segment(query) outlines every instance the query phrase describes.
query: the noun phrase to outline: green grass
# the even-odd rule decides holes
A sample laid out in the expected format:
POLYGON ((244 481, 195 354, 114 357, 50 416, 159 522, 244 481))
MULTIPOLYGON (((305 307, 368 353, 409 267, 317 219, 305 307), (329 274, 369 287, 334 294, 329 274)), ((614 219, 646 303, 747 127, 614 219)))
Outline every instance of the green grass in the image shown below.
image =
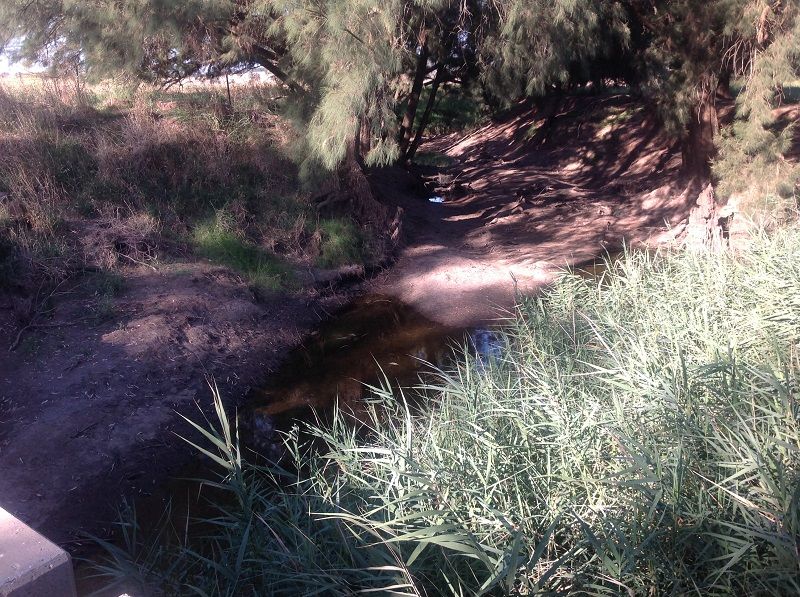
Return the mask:
POLYGON ((242 275, 255 287, 268 290, 278 290, 291 286, 292 282, 291 270, 281 259, 257 246, 253 242, 241 237, 225 219, 224 213, 220 212, 209 221, 199 225, 194 230, 192 240, 197 253, 215 263, 229 267, 242 275))
POLYGON ((415 164, 423 166, 431 166, 439 168, 446 168, 454 165, 458 162, 454 158, 438 152, 419 152, 414 155, 413 161, 415 164))
POLYGON ((639 106, 637 107, 612 107, 607 109, 600 117, 598 125, 598 128, 603 128, 608 126, 612 127, 625 124, 628 122, 644 109, 639 106))
POLYGON ((348 594, 370 590, 383 594, 424 595, 531 594, 535 593, 781 595, 800 591, 800 406, 800 232, 793 230, 754 240, 749 252, 738 255, 629 253, 610 265, 600 281, 567 274, 543 296, 525 298, 505 330, 505 356, 483 364, 465 352, 454 370, 441 372, 422 389, 430 401, 420 409, 411 407, 400 391, 377 387, 365 421, 357 425, 343 412, 327 425, 309 425, 284 437, 289 457, 283 468, 256 466, 243 459, 235 431, 216 396, 219 423, 215 429, 197 425, 199 448, 222 473, 213 485, 225 494, 187 542, 177 531, 170 542, 163 524, 155 542, 139 537, 133 547, 106 546, 112 559, 101 572, 120 581, 177 593, 197 586, 196 594, 348 594))
POLYGON ((237 89, 234 112, 220 113, 218 91, 178 92, 141 91, 132 95, 114 84, 95 86, 101 96, 89 98, 97 106, 113 103, 111 107, 96 110, 56 80, 44 79, 31 85, 0 86, 0 192, 0 286, 36 287, 41 281, 61 277, 103 257, 87 253, 70 231, 81 228, 82 221, 122 212, 134 216, 149 214, 159 223, 154 245, 174 254, 185 254, 187 231, 197 229, 212 258, 233 261, 257 286, 274 287, 290 280, 286 269, 268 252, 233 238, 215 240, 203 232, 206 220, 220 207, 239 214, 235 237, 256 239, 274 252, 312 258, 314 252, 303 253, 307 248, 306 223, 313 211, 306 195, 298 192, 297 166, 286 156, 285 147, 291 136, 266 107, 259 107, 275 89, 252 86, 237 89))
MULTIPOLYGON (((448 90, 440 89, 435 100, 426 134, 445 134, 456 131, 463 131, 477 126, 488 112, 488 108, 484 103, 482 98, 476 89, 466 89, 461 86, 455 86, 448 90)), ((428 101, 429 89, 425 88, 420 97, 417 121, 421 118, 428 101)))
POLYGON ((118 313, 117 311, 114 299, 124 290, 125 284, 124 276, 112 271, 103 270, 91 276, 86 283, 94 286, 94 303, 92 309, 97 320, 100 321, 108 320, 118 313))
POLYGON ((328 218, 320 220, 318 229, 320 234, 320 253, 316 261, 320 267, 331 268, 344 265, 361 263, 365 257, 363 248, 364 242, 359 230, 352 221, 341 218, 328 218))

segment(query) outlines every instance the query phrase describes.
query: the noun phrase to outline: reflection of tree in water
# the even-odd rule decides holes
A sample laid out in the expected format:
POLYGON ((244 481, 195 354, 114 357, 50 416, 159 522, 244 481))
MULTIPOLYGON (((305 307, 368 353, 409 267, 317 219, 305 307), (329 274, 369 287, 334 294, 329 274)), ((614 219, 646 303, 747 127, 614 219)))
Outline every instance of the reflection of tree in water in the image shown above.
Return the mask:
POLYGON ((414 385, 427 364, 442 365, 452 350, 453 344, 462 340, 464 331, 442 326, 427 319, 405 304, 387 297, 373 296, 355 302, 344 312, 326 325, 305 344, 293 353, 273 384, 257 392, 252 399, 260 413, 272 416, 300 416, 311 408, 321 411, 329 409, 338 401, 339 406, 356 412, 366 389, 365 384, 377 384, 385 375, 392 384, 414 385))

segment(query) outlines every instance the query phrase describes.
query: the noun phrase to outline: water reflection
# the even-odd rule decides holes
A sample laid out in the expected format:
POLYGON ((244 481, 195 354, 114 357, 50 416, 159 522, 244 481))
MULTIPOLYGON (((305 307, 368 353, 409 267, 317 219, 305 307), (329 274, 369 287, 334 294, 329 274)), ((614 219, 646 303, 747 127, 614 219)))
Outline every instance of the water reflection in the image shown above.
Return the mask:
POLYGON ((431 365, 441 366, 452 353, 453 346, 464 341, 467 331, 440 325, 429 320, 407 305, 389 297, 372 295, 358 299, 330 321, 291 354, 285 366, 270 381, 269 385, 253 393, 247 402, 253 409, 253 431, 260 435, 269 435, 286 420, 308 417, 312 409, 318 413, 328 411, 337 404, 341 408, 357 413, 366 391, 365 384, 376 384, 385 375, 392 384, 407 386, 418 382, 419 374, 431 365))

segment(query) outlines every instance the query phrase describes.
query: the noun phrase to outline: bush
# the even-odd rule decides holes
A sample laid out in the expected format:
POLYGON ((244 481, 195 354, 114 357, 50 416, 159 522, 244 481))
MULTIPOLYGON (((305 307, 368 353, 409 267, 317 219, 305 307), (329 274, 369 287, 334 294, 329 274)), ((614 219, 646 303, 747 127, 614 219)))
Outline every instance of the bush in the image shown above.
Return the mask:
POLYGON ((110 546, 118 562, 104 571, 119 570, 121 561, 144 582, 181 593, 189 585, 202 594, 350 594, 367 589, 399 594, 530 594, 535 592, 619 594, 796 594, 800 588, 800 409, 797 403, 800 329, 800 233, 793 231, 755 240, 752 252, 744 255, 627 254, 597 281, 567 274, 543 296, 522 299, 517 318, 506 327, 504 356, 487 362, 464 353, 456 370, 441 373, 424 390, 432 400, 417 413, 398 391, 378 390, 359 426, 342 412, 328 425, 307 425, 310 442, 296 429, 284 438, 290 458, 285 469, 246 464, 218 399, 221 428, 204 432, 210 444, 205 453, 223 468, 220 486, 227 494, 188 545, 134 551, 161 555, 137 560, 110 546))
MULTIPOLYGON (((245 214, 238 219, 235 237, 228 238, 228 259, 249 263, 246 274, 254 283, 270 287, 288 281, 287 270, 271 254, 245 242, 239 249, 239 258, 230 258, 230 252, 240 239, 249 238, 269 250, 309 262, 316 248, 306 246, 306 223, 312 212, 307 196, 298 193, 297 167, 283 154, 291 133, 278 117, 259 107, 274 88, 239 87, 234 110, 217 117, 218 95, 204 88, 194 92, 171 92, 143 89, 128 98, 119 98, 119 85, 105 84, 94 87, 109 100, 102 100, 103 108, 95 108, 61 80, 42 77, 0 88, 0 198, 3 215, 0 225, 0 243, 14 247, 15 269, 20 285, 35 287, 43 279, 59 278, 84 265, 111 265, 105 242, 93 242, 87 251, 85 239, 106 241, 95 233, 112 220, 133 222, 150 217, 156 224, 148 244, 147 262, 156 258, 155 247, 184 254, 185 245, 192 244, 189 231, 204 224, 218 209, 238 209, 245 214)), ((8 279, 10 257, 3 257, 3 276, 8 279)), ((92 100, 99 107, 100 97, 92 100)))
MULTIPOLYGON (((456 86, 450 89, 440 90, 431 113, 427 133, 437 135, 464 131, 477 126, 489 111, 477 88, 465 88, 461 86, 456 86)), ((426 87, 420 97, 420 108, 417 114, 417 119, 421 118, 429 96, 429 91, 426 87)))

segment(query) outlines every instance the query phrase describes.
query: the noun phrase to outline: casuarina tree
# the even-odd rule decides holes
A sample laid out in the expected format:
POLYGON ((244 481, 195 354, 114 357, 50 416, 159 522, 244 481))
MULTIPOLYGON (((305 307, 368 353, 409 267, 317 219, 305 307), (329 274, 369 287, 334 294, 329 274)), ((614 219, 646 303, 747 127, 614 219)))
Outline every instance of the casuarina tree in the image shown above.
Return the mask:
POLYGON ((291 113, 301 122, 307 148, 306 172, 337 169, 341 164, 376 165, 409 161, 419 146, 437 95, 445 83, 480 80, 491 103, 501 106, 523 97, 552 98, 573 88, 621 79, 657 107, 665 123, 681 139, 684 170, 695 179, 708 180, 713 162, 746 166, 756 163, 756 156, 779 156, 791 131, 776 120, 774 108, 781 103, 783 83, 797 78, 800 47, 800 6, 787 0, 453 0, 137 0, 86 3, 76 0, 4 0, 0 6, 0 39, 23 40, 17 53, 24 58, 79 62, 90 74, 121 70, 152 81, 171 82, 193 74, 213 74, 244 65, 262 65, 286 86, 291 113), (719 106, 730 101, 732 84, 739 88, 734 133, 720 137, 719 106))

